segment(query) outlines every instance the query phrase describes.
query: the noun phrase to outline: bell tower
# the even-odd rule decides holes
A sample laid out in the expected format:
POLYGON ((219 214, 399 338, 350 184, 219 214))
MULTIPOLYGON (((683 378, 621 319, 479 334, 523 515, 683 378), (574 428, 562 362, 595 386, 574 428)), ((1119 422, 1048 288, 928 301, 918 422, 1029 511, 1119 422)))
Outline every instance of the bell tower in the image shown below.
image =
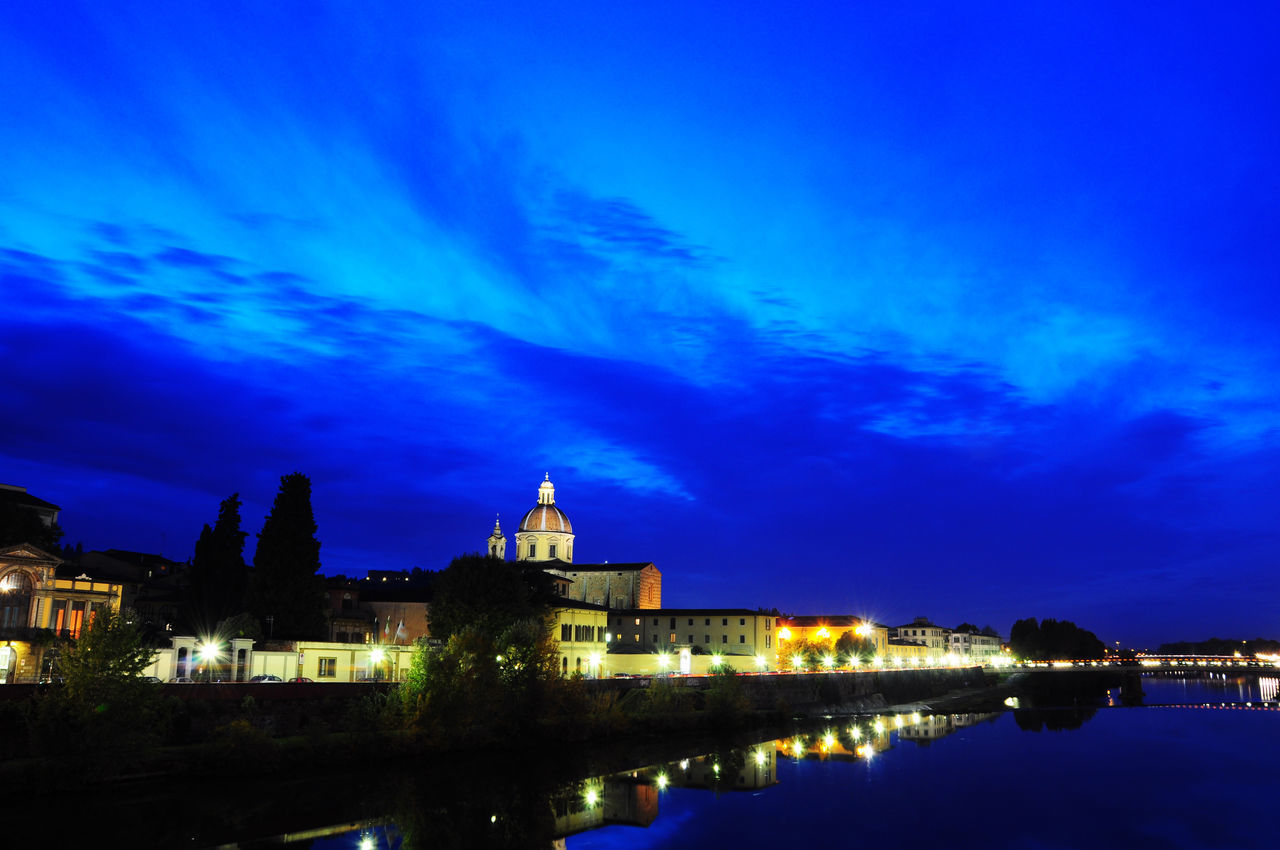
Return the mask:
POLYGON ((506 539, 500 527, 499 517, 496 517, 493 529, 488 539, 488 556, 500 559, 505 559, 505 553, 506 539))

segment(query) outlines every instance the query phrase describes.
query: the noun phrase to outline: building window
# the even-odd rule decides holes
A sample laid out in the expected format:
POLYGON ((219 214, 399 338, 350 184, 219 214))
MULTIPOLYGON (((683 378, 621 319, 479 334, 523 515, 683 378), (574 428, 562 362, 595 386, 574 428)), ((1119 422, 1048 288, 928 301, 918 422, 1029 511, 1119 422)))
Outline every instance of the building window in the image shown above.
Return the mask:
POLYGON ((634 635, 634 642, 638 643, 639 641, 640 643, 640 636, 641 635, 638 634, 634 635))
POLYGON ((764 626, 766 630, 770 630, 771 626, 772 620, 771 618, 766 617, 764 621, 764 626))
POLYGON ((569 624, 561 624, 561 641, 566 642, 572 639, 572 626, 569 624))
POLYGON ((741 643, 739 644, 745 644, 745 635, 740 634, 739 638, 740 638, 739 642, 741 643))
POLYGON ((706 626, 710 626, 711 622, 711 618, 706 618, 705 620, 705 624, 706 626))
POLYGON ((668 644, 676 644, 676 633, 669 633, 668 644))
POLYGON ((727 634, 722 634, 722 644, 727 644, 727 634))
POLYGON ((656 644, 658 640, 658 636, 656 634, 652 634, 654 635, 651 635, 651 642, 655 644, 656 644))
POLYGON ((695 636, 691 633, 688 638, 688 642, 691 644, 695 643, 694 642, 695 636))
POLYGON ((528 557, 531 558, 535 557, 536 551, 536 543, 530 542, 528 549, 528 557))
POLYGON ((708 635, 704 635, 704 644, 709 644, 711 641, 711 637, 708 633, 708 635))
POLYGON ((728 618, 722 618, 722 625, 723 627, 727 627, 728 623, 728 618))
POLYGON ((671 616, 670 621, 670 628, 672 629, 676 628, 676 618, 671 616))
POLYGON ((740 618, 740 626, 745 626, 745 618, 740 618))
POLYGON ((653 617, 653 626, 656 626, 655 627, 659 625, 659 618, 655 617, 654 619, 653 617))
POLYGON ((556 558, 557 548, 556 544, 552 543, 553 544, 549 544, 549 556, 552 560, 556 558))
POLYGON ((639 625, 640 627, 641 621, 638 617, 634 619, 634 625, 638 627, 639 625))
POLYGON ((337 660, 336 657, 322 657, 318 659, 318 669, 317 676, 320 678, 332 678, 336 677, 337 660))
POLYGON ((765 643, 766 648, 770 648, 771 646, 771 635, 766 635, 766 645, 765 643))

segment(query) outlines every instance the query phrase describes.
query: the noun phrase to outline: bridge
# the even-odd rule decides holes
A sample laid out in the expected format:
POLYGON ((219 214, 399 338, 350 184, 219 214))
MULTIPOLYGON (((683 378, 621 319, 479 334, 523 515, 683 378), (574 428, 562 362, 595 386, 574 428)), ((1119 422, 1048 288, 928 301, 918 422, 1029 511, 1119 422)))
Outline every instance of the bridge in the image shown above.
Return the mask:
POLYGON ((1134 670, 1144 672, 1179 671, 1189 674, 1201 674, 1207 672, 1241 672, 1258 673, 1271 672, 1280 676, 1280 660, 1269 657, 1208 656, 1185 655, 1140 655, 1132 659, 1109 658, 1026 662, 1014 662, 993 667, 999 671, 1078 671, 1088 669, 1134 670))

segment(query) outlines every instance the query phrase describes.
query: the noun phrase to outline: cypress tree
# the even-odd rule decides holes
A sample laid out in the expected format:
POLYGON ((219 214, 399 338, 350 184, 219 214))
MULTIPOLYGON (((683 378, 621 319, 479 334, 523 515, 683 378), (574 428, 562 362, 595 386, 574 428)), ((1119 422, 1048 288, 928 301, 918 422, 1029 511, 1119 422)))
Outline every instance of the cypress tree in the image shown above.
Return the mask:
POLYGON ((245 610, 248 572, 243 555, 246 533, 241 530, 240 500, 237 492, 221 502, 218 517, 214 526, 205 525, 196 544, 194 557, 191 563, 187 610, 190 624, 203 634, 210 634, 216 623, 245 610))
POLYGON ((282 476, 278 494, 259 534, 254 560, 254 573, 251 583, 251 611, 263 625, 263 633, 270 636, 305 639, 323 638, 325 630, 323 582, 318 573, 320 566, 320 543, 316 537, 317 528, 311 504, 311 484, 307 475, 297 472, 282 476))

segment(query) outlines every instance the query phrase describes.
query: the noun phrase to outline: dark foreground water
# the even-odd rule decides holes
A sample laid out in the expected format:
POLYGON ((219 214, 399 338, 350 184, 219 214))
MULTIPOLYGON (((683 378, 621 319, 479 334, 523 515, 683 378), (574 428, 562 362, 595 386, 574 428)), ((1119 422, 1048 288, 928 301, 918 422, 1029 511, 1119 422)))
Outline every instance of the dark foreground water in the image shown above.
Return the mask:
POLYGON ((525 756, 433 763, 395 772, 376 767, 241 786, 217 781, 204 788, 155 786, 140 793, 111 792, 21 805, 5 813, 8 835, 37 835, 36 846, 396 848, 564 847, 569 848, 885 848, 1270 848, 1280 845, 1280 714, 1275 677, 1143 678, 1142 707, 1125 707, 1119 689, 1069 709, 1027 706, 994 714, 938 715, 914 714, 840 718, 763 741, 646 744, 644 748, 601 755, 615 770, 604 776, 552 754, 531 762, 525 756))
MULTIPOLYGON (((1124 707, 1117 689, 1088 707, 1025 709, 985 715, 911 715, 841 719, 779 739, 657 762, 639 769, 564 785, 547 796, 548 818, 536 817, 526 828, 511 822, 512 810, 496 805, 487 831, 464 828, 465 843, 586 848, 855 847, 890 848, 1272 848, 1280 844, 1280 711, 1275 703, 1277 679, 1253 677, 1143 678, 1142 707, 1124 707)), ((411 817, 412 824, 380 823, 314 841, 319 848, 395 847, 450 846, 460 827, 447 813, 436 820, 411 817)))

